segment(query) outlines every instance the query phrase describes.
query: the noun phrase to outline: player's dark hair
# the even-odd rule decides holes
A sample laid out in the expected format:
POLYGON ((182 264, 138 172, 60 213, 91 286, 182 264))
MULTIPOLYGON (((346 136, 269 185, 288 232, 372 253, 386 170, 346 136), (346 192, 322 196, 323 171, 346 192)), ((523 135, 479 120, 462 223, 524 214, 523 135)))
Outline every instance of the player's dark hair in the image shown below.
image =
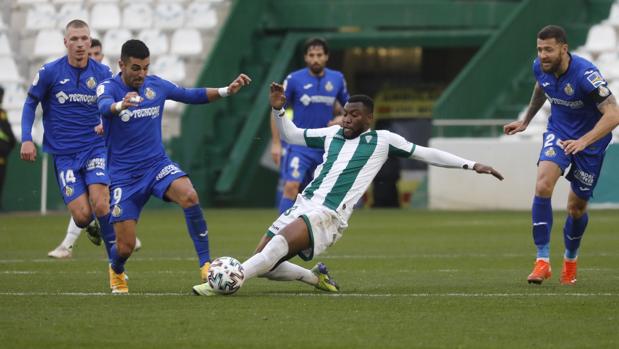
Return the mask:
POLYGON ((554 38, 558 42, 556 43, 567 44, 567 35, 565 31, 562 27, 555 25, 547 25, 540 30, 537 35, 537 39, 545 40, 554 38))
POLYGON ((328 55, 329 53, 329 49, 326 40, 322 38, 314 37, 306 40, 304 44, 304 54, 307 54, 309 49, 314 46, 318 46, 322 47, 325 54, 328 55))
POLYGON ((130 57, 140 59, 144 59, 149 57, 150 53, 148 48, 144 42, 134 39, 126 41, 122 46, 121 51, 121 57, 120 57, 123 62, 127 62, 130 57))
POLYGON ((102 47, 102 44, 100 40, 95 38, 91 38, 91 47, 102 47))
POLYGON ((87 23, 85 21, 78 19, 74 19, 67 23, 66 27, 65 28, 65 32, 68 31, 69 28, 78 28, 89 27, 87 23))
POLYGON ((0 104, 2 103, 4 95, 5 90, 4 89, 1 85, 0 88, 0 104))
POLYGON ((354 103, 358 102, 363 104, 367 111, 371 114, 373 113, 374 103, 372 99, 369 96, 365 95, 353 95, 348 99, 348 103, 354 103))

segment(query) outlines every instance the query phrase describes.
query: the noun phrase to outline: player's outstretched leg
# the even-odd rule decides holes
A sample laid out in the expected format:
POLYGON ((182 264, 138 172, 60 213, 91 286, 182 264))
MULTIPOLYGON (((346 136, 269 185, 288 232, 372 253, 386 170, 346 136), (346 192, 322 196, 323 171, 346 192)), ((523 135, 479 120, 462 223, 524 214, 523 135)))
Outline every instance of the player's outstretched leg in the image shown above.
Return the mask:
POLYGON ((330 292, 338 292, 339 287, 329 274, 327 268, 323 263, 319 263, 310 270, 285 260, 267 273, 259 276, 276 281, 300 281, 313 286, 317 289, 330 292))

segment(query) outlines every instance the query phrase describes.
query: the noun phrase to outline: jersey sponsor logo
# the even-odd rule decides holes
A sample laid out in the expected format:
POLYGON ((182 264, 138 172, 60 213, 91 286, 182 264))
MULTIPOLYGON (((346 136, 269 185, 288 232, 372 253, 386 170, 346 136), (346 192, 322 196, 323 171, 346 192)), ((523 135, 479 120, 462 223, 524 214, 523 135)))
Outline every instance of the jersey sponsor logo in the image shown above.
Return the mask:
POLYGON ((89 170, 100 169, 105 169, 106 165, 105 162, 106 164, 105 158, 92 158, 87 162, 86 166, 86 170, 91 171, 89 170))
POLYGON ((325 104, 331 106, 335 103, 335 97, 331 96, 323 96, 319 95, 311 96, 311 97, 306 94, 304 94, 299 100, 304 106, 308 106, 310 103, 314 103, 325 104))
POLYGON ((311 100, 311 98, 306 94, 304 94, 300 99, 300 101, 303 105, 308 106, 310 104, 311 100))
POLYGON ((576 170, 573 177, 585 185, 590 186, 594 185, 593 184, 595 179, 595 175, 590 173, 585 172, 581 170, 576 170))
POLYGON ((57 99, 60 104, 64 104, 68 98, 68 96, 65 92, 61 91, 55 95, 57 99))
POLYGON ((605 83, 604 79, 602 78, 598 72, 595 71, 593 72, 587 76, 587 80, 596 88, 605 83))
POLYGON ((331 92, 334 88, 333 83, 332 85, 331 81, 327 81, 327 83, 325 85, 325 89, 327 92, 331 92))
POLYGON ((156 181, 158 181, 165 177, 169 175, 175 174, 181 172, 181 171, 177 166, 173 165, 167 165, 160 171, 156 177, 156 181))
POLYGON ((150 100, 154 99, 156 95, 155 91, 149 87, 148 86, 145 90, 145 97, 150 100))
POLYGON ((95 78, 93 77, 89 77, 87 80, 86 84, 88 88, 93 89, 97 86, 97 82, 95 78))
POLYGON ((64 79, 58 82, 62 85, 63 85, 70 81, 70 79, 66 78, 68 79, 64 79))
POLYGON ((308 89, 312 87, 314 85, 311 83, 309 83, 303 86, 304 89, 308 89))
POLYGON ((565 91, 566 95, 571 96, 574 94, 574 90, 569 82, 568 82, 564 88, 564 93, 565 91))
POLYGON ((546 87, 551 84, 548 82, 543 82, 542 85, 542 87, 546 87))
POLYGON ((131 118, 137 119, 147 117, 155 118, 159 116, 160 112, 160 106, 156 106, 154 107, 138 109, 132 111, 127 109, 124 110, 119 114, 123 122, 127 122, 131 120, 131 118))
POLYGON ((550 97, 547 93, 546 96, 549 102, 553 104, 560 105, 568 107, 572 109, 578 109, 583 107, 584 106, 584 102, 580 100, 571 101, 567 101, 562 99, 550 97))
POLYGON ((64 91, 60 91, 55 95, 59 103, 62 104, 66 103, 67 101, 77 103, 95 104, 97 100, 97 95, 77 94, 71 94, 67 95, 64 91))

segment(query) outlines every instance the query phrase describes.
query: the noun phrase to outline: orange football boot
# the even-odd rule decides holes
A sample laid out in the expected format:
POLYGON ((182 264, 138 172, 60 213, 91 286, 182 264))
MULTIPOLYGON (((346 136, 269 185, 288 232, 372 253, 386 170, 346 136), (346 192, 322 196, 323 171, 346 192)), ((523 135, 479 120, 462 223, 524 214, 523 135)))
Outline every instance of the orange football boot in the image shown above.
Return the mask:
POLYGON ((577 260, 570 260, 564 259, 563 265, 563 269, 561 274, 560 283, 563 285, 573 285, 576 283, 577 267, 577 260))
POLYGON ((529 275, 527 279, 528 283, 540 284, 546 279, 550 278, 552 276, 550 263, 543 260, 536 260, 533 271, 529 275))

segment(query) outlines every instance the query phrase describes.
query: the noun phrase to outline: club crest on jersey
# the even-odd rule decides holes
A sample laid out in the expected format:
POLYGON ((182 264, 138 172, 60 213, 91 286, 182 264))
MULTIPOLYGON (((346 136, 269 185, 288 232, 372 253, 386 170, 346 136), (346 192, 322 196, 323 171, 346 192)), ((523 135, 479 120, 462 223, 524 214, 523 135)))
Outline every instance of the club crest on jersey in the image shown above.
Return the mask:
POLYGON ((115 217, 119 217, 122 213, 122 208, 119 206, 121 205, 115 204, 112 210, 112 216, 115 217))
POLYGON ((329 81, 328 81, 325 86, 325 90, 329 92, 331 92, 334 88, 333 84, 329 81))
POLYGON ((570 83, 567 83, 565 87, 564 86, 564 91, 566 95, 571 96, 574 94, 574 90, 570 83))
POLYGON ((87 87, 91 89, 93 89, 97 86, 97 82, 95 78, 93 77, 89 77, 86 82, 87 87))
POLYGON ((555 152, 554 148, 550 148, 545 151, 545 155, 548 157, 554 157, 556 154, 556 150, 555 152))
POLYGON ((65 196, 67 197, 71 197, 73 195, 74 191, 74 190, 71 186, 67 185, 66 187, 65 185, 65 196))
POLYGON ((145 90, 145 97, 150 100, 154 99, 156 95, 155 91, 149 87, 148 86, 145 90))

